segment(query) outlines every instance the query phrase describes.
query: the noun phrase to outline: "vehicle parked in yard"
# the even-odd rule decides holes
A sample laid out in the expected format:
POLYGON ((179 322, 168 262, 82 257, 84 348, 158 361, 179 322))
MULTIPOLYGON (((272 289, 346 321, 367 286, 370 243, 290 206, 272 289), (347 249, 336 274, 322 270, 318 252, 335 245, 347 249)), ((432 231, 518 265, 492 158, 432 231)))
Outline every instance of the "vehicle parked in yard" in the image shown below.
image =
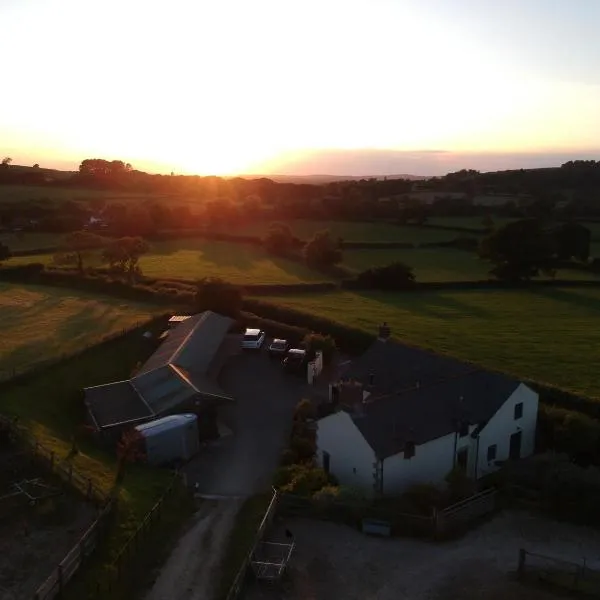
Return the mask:
POLYGON ((242 349, 260 350, 265 341, 265 332, 258 329, 246 329, 243 337, 241 345, 242 349))
POLYGON ((283 339, 275 338, 268 347, 269 357, 277 357, 281 358, 285 357, 290 347, 290 345, 287 340, 283 339))
POLYGON ((283 359, 282 364, 285 371, 300 374, 305 374, 307 365, 308 363, 306 350, 297 348, 293 348, 288 350, 287 356, 283 359))

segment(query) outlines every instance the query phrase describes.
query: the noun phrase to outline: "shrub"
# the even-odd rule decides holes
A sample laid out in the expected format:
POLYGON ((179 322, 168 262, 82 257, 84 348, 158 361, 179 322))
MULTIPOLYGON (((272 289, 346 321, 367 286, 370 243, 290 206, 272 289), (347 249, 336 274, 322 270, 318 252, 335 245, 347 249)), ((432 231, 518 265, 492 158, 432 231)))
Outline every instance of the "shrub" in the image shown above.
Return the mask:
POLYGON ((196 309, 199 311, 210 310, 229 316, 238 317, 242 303, 242 292, 240 288, 217 277, 206 277, 198 281, 195 299, 196 309))
POLYGON ((313 494, 313 498, 316 502, 327 504, 339 499, 340 489, 338 486, 331 485, 327 485, 322 488, 313 494))
POLYGON ((299 421, 306 422, 310 420, 314 420, 316 417, 316 409, 313 404, 309 399, 302 399, 297 405, 295 409, 294 416, 294 421, 299 421))
POLYGON ((336 344, 334 339, 330 336, 326 336, 319 334, 312 333, 305 336, 302 343, 307 350, 309 360, 314 359, 317 351, 322 351, 323 355, 323 361, 324 365, 330 364, 336 351, 336 344))
POLYGON ((456 465, 448 474, 445 479, 447 486, 447 495, 446 504, 452 504, 458 502, 472 495, 476 492, 476 485, 474 481, 468 477, 464 469, 456 465))
POLYGON ((316 492, 329 485, 331 481, 327 473, 322 468, 308 467, 297 465, 293 473, 292 478, 281 489, 282 492, 306 496, 311 496, 316 492))
POLYGON ((400 261, 396 261, 386 266, 379 267, 375 267, 359 273, 355 280, 357 287, 368 289, 375 289, 395 291, 402 290, 411 289, 415 287, 415 277, 413 269, 400 261))
POLYGON ((435 486, 430 484, 414 484, 403 493, 400 499, 401 504, 407 508, 404 509, 411 513, 430 515, 434 508, 439 508, 443 502, 441 490, 435 486))
POLYGON ((293 453, 295 457, 295 462, 300 463, 313 462, 317 449, 315 440, 307 437, 294 436, 291 441, 290 445, 290 449, 293 453))

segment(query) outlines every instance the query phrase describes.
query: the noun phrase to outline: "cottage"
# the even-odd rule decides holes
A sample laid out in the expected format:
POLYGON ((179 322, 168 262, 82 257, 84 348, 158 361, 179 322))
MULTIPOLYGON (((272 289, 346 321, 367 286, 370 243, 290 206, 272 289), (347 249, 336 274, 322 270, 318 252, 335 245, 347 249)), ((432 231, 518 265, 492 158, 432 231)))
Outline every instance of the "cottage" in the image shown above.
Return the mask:
POLYGON ((222 390, 217 382, 217 376, 226 359, 240 350, 240 336, 229 333, 234 321, 209 310, 181 321, 172 329, 158 348, 135 375, 130 379, 84 389, 84 400, 88 415, 88 421, 95 431, 111 438, 118 437, 123 429, 170 414, 186 412, 202 415, 199 424, 206 434, 211 425, 209 421, 214 420, 216 406, 220 403, 233 401, 231 397, 222 390))
POLYGON ((336 476, 342 485, 359 487, 372 494, 397 494, 418 483, 442 484, 447 474, 456 466, 463 468, 469 476, 476 479, 497 469, 504 461, 529 455, 533 452, 538 408, 538 395, 526 385, 506 375, 479 369, 463 362, 397 343, 389 339, 389 328, 382 326, 379 338, 363 356, 349 365, 338 383, 331 387, 331 399, 337 411, 319 420, 317 436, 318 459, 322 467, 336 476))

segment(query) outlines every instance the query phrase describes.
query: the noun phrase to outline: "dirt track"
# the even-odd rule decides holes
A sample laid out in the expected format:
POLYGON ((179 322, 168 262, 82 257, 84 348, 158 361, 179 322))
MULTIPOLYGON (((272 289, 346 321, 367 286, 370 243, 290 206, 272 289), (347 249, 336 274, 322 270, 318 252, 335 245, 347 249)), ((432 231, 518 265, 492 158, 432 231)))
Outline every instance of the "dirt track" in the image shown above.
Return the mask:
POLYGON ((145 600, 211 600, 218 580, 218 568, 222 554, 227 546, 227 540, 235 521, 235 517, 242 503, 240 499, 205 501, 195 516, 189 529, 181 538, 162 569, 151 591, 146 595, 145 600))

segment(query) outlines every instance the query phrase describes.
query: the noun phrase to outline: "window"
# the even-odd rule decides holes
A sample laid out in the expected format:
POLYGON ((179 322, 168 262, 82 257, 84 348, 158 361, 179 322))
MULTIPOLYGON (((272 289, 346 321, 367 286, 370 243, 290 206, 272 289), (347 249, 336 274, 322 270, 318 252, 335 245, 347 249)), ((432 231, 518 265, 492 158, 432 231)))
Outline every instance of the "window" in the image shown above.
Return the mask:
POLYGON ((497 451, 497 445, 493 444, 495 445, 490 445, 487 450, 487 461, 490 462, 494 461, 496 459, 497 451))
POLYGON ((468 435, 469 431, 469 423, 466 421, 462 421, 459 425, 459 436, 461 437, 465 437, 468 435))
POLYGON ((412 458, 415 454, 415 443, 413 442, 406 442, 404 449, 404 459, 408 459, 412 458))
POLYGON ((523 414, 523 403, 519 403, 515 405, 514 410, 514 419, 517 420, 521 418, 523 414))

